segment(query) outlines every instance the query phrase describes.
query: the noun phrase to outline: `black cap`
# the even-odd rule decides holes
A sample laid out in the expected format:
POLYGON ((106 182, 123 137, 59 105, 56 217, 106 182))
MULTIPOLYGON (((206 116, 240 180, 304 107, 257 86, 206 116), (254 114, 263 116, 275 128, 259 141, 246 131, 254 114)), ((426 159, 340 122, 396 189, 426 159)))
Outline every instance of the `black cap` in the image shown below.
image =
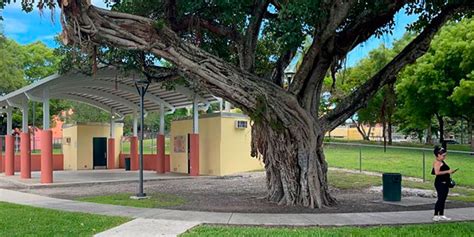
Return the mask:
POLYGON ((446 153, 447 152, 445 148, 437 146, 435 146, 434 149, 434 154, 435 156, 446 153))

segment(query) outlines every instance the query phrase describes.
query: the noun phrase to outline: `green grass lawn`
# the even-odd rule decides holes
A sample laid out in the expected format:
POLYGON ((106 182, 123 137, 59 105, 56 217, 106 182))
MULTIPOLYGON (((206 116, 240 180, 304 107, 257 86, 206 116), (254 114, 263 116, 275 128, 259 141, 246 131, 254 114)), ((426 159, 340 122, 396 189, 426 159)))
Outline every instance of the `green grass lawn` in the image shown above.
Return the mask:
POLYGON ((390 226, 362 227, 333 227, 323 228, 319 227, 297 228, 267 227, 257 227, 213 226, 202 225, 189 230, 181 235, 182 237, 201 236, 288 236, 329 236, 333 237, 344 236, 349 236, 353 237, 358 236, 378 236, 382 237, 389 236, 421 236, 425 237, 430 236, 472 236, 474 232, 474 222, 459 222, 455 223, 447 223, 425 224, 412 225, 390 226))
MULTIPOLYGON (((339 171, 330 170, 328 173, 328 179, 329 185, 339 189, 343 189, 347 190, 354 189, 363 189, 368 188, 372 186, 382 186, 382 178, 380 177, 362 174, 356 174, 339 171)), ((474 189, 461 186, 457 186, 449 192, 451 192, 460 194, 460 196, 449 196, 448 199, 451 200, 463 201, 470 202, 474 202, 474 189)), ((434 190, 433 182, 418 182, 406 180, 402 179, 402 187, 422 189, 430 190, 434 190)))
MULTIPOLYGON (((144 145, 144 154, 155 154, 157 153, 156 144, 156 139, 145 139, 144 142, 143 147, 144 145)), ((130 152, 130 142, 122 142, 122 145, 121 150, 123 154, 129 154, 130 152)), ((169 138, 165 138, 165 154, 170 154, 170 143, 169 138)))
POLYGON ((96 203, 117 205, 126 206, 138 207, 143 208, 156 208, 173 206, 177 206, 185 203, 185 200, 175 195, 157 193, 147 194, 151 197, 149 199, 145 199, 139 200, 130 199, 130 196, 133 196, 135 194, 127 193, 122 193, 120 194, 107 195, 99 196, 95 196, 78 198, 77 200, 81 201, 92 202, 96 203))
POLYGON ((95 234, 117 226, 131 220, 132 219, 121 217, 115 217, 99 215, 79 213, 67 212, 19 205, 10 203, 0 202, 0 236, 91 236, 95 234))
MULTIPOLYGON (((367 171, 386 172, 393 172, 400 173, 404 176, 423 178, 423 151, 389 148, 385 154, 383 148, 369 147, 362 147, 362 169, 367 171)), ((329 167, 336 167, 359 170, 359 147, 355 146, 341 145, 325 145, 324 150, 329 167)), ((451 168, 461 168, 453 177, 459 185, 470 187, 474 187, 474 176, 472 176, 472 170, 474 170, 474 156, 467 154, 448 153, 447 162, 451 168)), ((433 181, 434 177, 431 173, 431 169, 434 158, 433 152, 425 151, 425 176, 427 181, 433 181)))
MULTIPOLYGON (((383 142, 374 141, 358 140, 337 139, 333 138, 330 139, 326 137, 324 140, 326 142, 333 142, 354 144, 362 144, 379 145, 383 145, 383 142)), ((396 147, 411 147, 422 148, 433 149, 434 145, 409 142, 393 142, 391 146, 396 147)), ((471 151, 471 149, 470 144, 447 144, 448 150, 467 151, 471 151)))
MULTIPOLYGON (((53 154, 62 154, 62 149, 56 148, 57 149, 53 149, 53 154)), ((36 150, 32 150, 31 153, 32 154, 41 154, 41 150, 37 149, 36 150)))

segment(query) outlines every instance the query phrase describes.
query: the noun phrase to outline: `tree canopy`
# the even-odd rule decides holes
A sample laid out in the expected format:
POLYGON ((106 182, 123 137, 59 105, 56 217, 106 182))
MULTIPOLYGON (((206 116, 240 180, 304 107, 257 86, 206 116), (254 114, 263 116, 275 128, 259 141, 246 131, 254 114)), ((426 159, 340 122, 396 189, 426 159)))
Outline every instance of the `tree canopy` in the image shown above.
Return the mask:
POLYGON ((444 136, 444 122, 443 118, 447 117, 456 118, 463 118, 471 122, 474 111, 472 104, 474 99, 469 89, 472 89, 472 75, 474 71, 474 35, 471 33, 474 26, 474 20, 470 17, 457 22, 451 22, 445 26, 433 40, 430 50, 414 64, 407 67, 400 75, 400 81, 397 87, 397 91, 400 95, 400 102, 399 117, 405 118, 401 123, 402 127, 417 129, 425 129, 431 126, 431 119, 435 116, 439 124, 440 136, 440 142, 443 142, 444 136))
MULTIPOLYGON (((252 117, 253 122, 252 131, 252 155, 261 157, 265 165, 267 177, 268 200, 281 204, 319 207, 336 204, 335 199, 329 194, 326 175, 327 167, 322 146, 325 132, 333 129, 365 105, 386 85, 394 83, 398 72, 421 56, 428 50, 431 40, 444 23, 451 19, 459 19, 472 13, 474 2, 467 0, 399 0, 395 1, 381 0, 372 1, 268 0, 187 1, 183 0, 127 1, 110 2, 113 10, 100 9, 90 5, 90 0, 41 1, 40 7, 59 7, 62 11, 62 41, 66 44, 81 48, 92 60, 92 73, 98 60, 128 66, 144 73, 152 81, 165 81, 184 77, 190 85, 203 89, 230 102, 252 117), (403 9, 409 14, 417 14, 419 20, 411 26, 419 33, 397 55, 364 83, 339 101, 336 107, 323 113, 319 110, 324 80, 328 74, 335 75, 347 54, 355 47, 371 37, 391 32, 394 24, 394 14, 403 9), (308 35, 313 39, 295 75, 285 87, 283 72, 308 35), (160 59, 166 60, 172 68, 161 66, 160 59)), ((33 3, 23 0, 24 10, 31 10, 33 3)))

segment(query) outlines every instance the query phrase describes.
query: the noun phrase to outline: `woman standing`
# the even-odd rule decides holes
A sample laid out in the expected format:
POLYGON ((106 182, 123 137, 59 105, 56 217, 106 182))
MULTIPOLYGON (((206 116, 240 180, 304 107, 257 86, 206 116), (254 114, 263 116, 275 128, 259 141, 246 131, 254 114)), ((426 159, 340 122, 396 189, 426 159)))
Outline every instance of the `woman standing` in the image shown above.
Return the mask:
POLYGON ((433 164, 432 174, 436 176, 434 184, 437 192, 437 201, 435 205, 435 209, 434 214, 433 221, 444 221, 451 220, 451 218, 445 217, 444 212, 445 204, 449 190, 450 174, 456 173, 456 170, 451 170, 449 166, 444 162, 447 153, 445 149, 441 147, 435 146, 434 150, 434 154, 436 158, 433 164))

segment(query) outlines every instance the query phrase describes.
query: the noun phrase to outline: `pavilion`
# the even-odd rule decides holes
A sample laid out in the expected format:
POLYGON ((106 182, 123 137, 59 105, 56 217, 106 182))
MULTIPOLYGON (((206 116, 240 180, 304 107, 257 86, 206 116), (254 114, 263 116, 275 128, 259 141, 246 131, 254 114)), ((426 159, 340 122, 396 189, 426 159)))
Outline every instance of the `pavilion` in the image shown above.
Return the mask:
MULTIPOLYGON (((133 136, 131 140, 131 159, 132 167, 138 167, 138 125, 138 117, 140 97, 136 88, 134 79, 141 76, 131 74, 124 77, 117 68, 109 66, 100 69, 92 76, 77 72, 71 72, 61 75, 55 74, 38 81, 6 95, 0 97, 0 113, 6 113, 7 123, 7 133, 5 137, 5 155, 1 165, 4 170, 6 176, 13 176, 15 172, 14 165, 14 138, 12 134, 12 114, 13 108, 18 108, 22 113, 22 132, 20 136, 20 168, 21 178, 27 179, 31 178, 31 165, 30 136, 28 130, 28 102, 33 101, 43 103, 43 129, 40 134, 41 144, 41 183, 53 183, 52 144, 52 134, 50 128, 49 99, 67 99, 87 104, 111 113, 111 122, 110 126, 111 134, 115 127, 114 119, 120 119, 127 115, 133 115, 133 136)), ((176 109, 193 106, 193 131, 191 135, 190 160, 199 162, 199 150, 198 109, 207 109, 212 101, 223 101, 206 92, 197 92, 182 85, 175 85, 173 90, 166 90, 162 83, 151 83, 144 99, 144 112, 159 111, 160 119, 159 135, 157 136, 158 152, 157 173, 165 173, 165 156, 164 117, 166 113, 173 113, 176 109)), ((114 136, 111 135, 108 141, 108 151, 114 151, 114 136)), ((112 152, 108 152, 107 161, 116 155, 112 152)), ((194 170, 189 174, 197 176, 199 172, 194 170)), ((108 162, 107 168, 114 168, 108 162)))

